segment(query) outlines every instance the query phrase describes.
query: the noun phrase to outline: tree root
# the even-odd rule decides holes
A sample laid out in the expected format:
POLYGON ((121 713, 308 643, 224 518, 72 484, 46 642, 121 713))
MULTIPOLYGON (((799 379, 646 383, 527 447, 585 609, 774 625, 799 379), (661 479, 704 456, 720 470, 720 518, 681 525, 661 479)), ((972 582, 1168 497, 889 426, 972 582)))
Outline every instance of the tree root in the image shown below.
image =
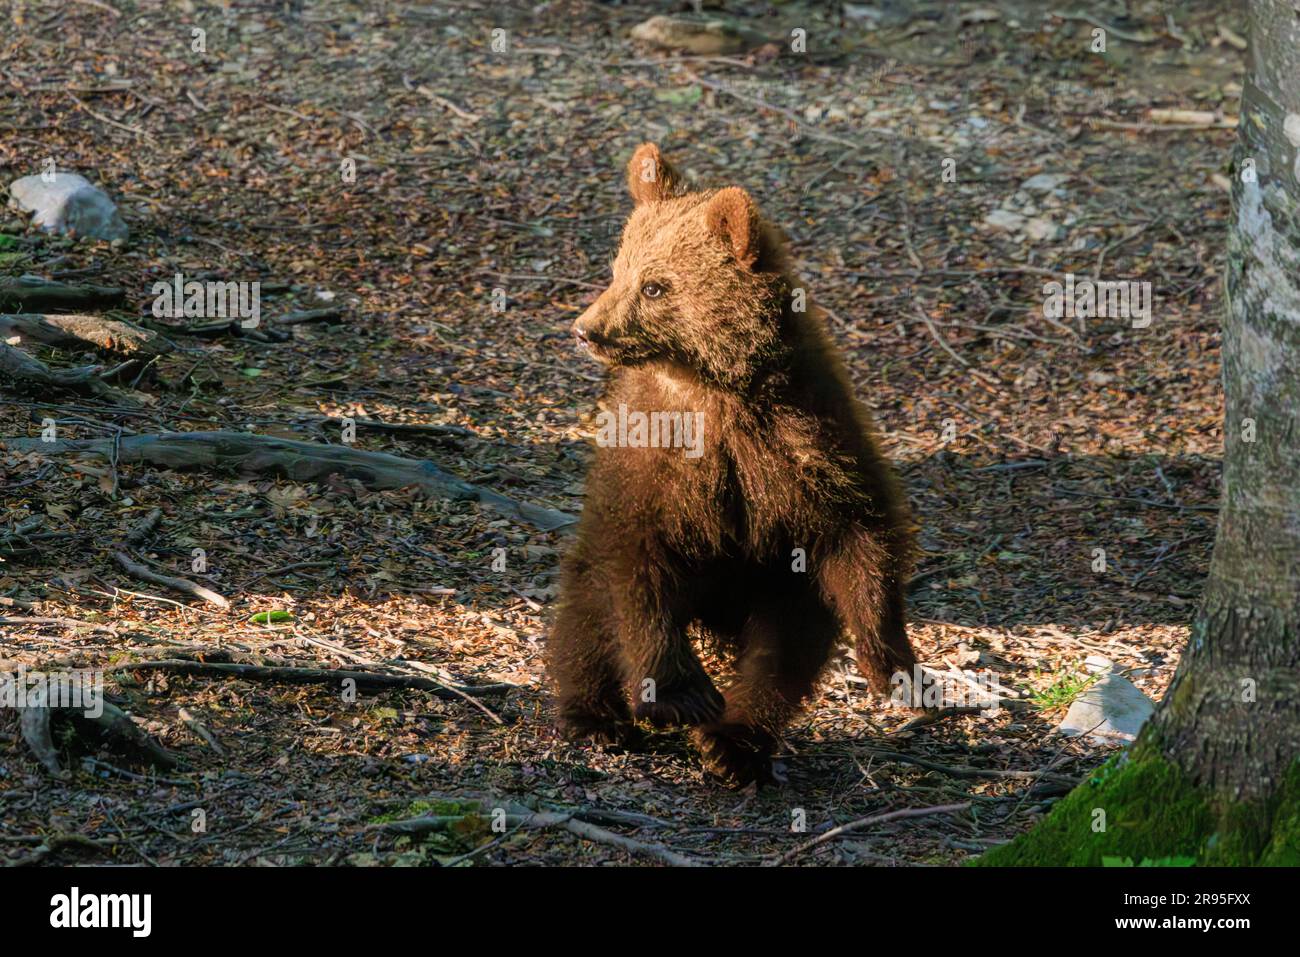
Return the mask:
POLYGON ((125 301, 125 292, 122 288, 91 285, 71 285, 30 276, 0 279, 0 311, 40 312, 50 310, 76 310, 120 307, 125 301))
POLYGON ((87 453, 108 457, 116 454, 118 463, 144 462, 168 468, 206 467, 237 472, 270 472, 298 482, 317 482, 334 475, 355 479, 367 488, 376 491, 414 486, 435 497, 461 501, 476 501, 508 516, 543 530, 557 530, 573 524, 577 518, 564 512, 527 504, 479 487, 446 472, 430 461, 411 459, 386 453, 363 451, 340 445, 329 445, 235 432, 218 431, 131 435, 113 439, 64 440, 49 442, 28 438, 0 439, 8 448, 52 454, 87 453))
MULTIPOLYGON (((99 700, 100 714, 88 715, 85 707, 49 703, 46 688, 26 689, 24 706, 20 710, 20 729, 22 738, 44 767, 53 775, 60 777, 67 776, 54 743, 53 728, 55 718, 68 721, 78 736, 84 736, 93 730, 146 756, 153 765, 169 768, 177 766, 177 758, 140 729, 126 713, 107 701, 99 700)), ((0 674, 0 683, 15 684, 15 675, 0 674)), ((12 691, 17 699, 17 688, 6 689, 6 696, 12 691)))
POLYGON ((100 399, 116 405, 138 408, 141 404, 134 396, 109 386, 99 376, 101 369, 95 366, 90 366, 71 369, 52 369, 43 362, 4 342, 0 342, 0 374, 13 380, 17 383, 39 391, 51 388, 100 399))

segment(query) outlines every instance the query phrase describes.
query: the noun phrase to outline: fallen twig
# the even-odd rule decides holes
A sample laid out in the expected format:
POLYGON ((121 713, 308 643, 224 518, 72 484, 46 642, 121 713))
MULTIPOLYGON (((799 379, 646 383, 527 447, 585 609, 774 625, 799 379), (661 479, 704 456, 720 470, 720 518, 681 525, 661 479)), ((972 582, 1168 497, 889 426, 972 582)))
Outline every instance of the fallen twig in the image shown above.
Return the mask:
POLYGON ((972 803, 968 801, 962 803, 922 808, 909 808, 863 818, 834 828, 809 841, 797 846, 773 861, 767 866, 781 866, 809 850, 829 841, 864 828, 898 819, 919 817, 943 813, 953 813, 968 809, 972 803))
POLYGON ((193 661, 182 658, 118 663, 109 670, 116 671, 157 670, 180 674, 239 678, 301 684, 335 684, 349 679, 355 681, 357 689, 389 689, 398 688, 423 690, 445 699, 457 699, 466 694, 484 697, 505 694, 516 686, 505 684, 498 684, 464 687, 451 686, 436 680, 419 676, 386 674, 342 669, 331 669, 193 661))
MULTIPOLYGON (((673 866, 686 867, 705 866, 705 862, 679 853, 661 844, 639 840, 607 830, 580 818, 578 810, 537 811, 507 802, 503 804, 487 798, 479 800, 479 809, 474 812, 486 817, 494 816, 508 827, 539 829, 560 827, 586 840, 617 847, 634 855, 650 857, 673 866)), ((400 834, 415 835, 444 830, 465 819, 466 814, 419 817, 373 825, 373 828, 400 834)))
POLYGON ((139 579, 198 597, 222 608, 229 608, 228 600, 210 589, 191 581, 161 574, 131 559, 128 555, 120 551, 113 553, 114 561, 127 573, 139 579))

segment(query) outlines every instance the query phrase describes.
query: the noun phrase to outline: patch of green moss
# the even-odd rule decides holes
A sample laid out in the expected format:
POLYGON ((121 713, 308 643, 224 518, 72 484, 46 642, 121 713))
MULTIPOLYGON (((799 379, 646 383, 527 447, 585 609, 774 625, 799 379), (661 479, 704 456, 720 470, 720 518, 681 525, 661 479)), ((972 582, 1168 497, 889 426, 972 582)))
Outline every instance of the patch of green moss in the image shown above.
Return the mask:
POLYGON ((1273 814, 1270 841, 1261 854, 1258 863, 1264 866, 1300 866, 1300 760, 1292 766, 1282 785, 1273 814))
POLYGON ((1090 779, 1067 795, 1040 824, 1008 844, 994 849, 971 863, 981 866, 1102 866, 1104 857, 1138 861, 1185 857, 1199 858, 1207 835, 1213 831, 1214 816, 1200 795, 1190 786, 1182 772, 1151 749, 1122 756, 1104 765, 1090 779))
POLYGON ((404 807, 372 818, 369 823, 374 824, 381 824, 421 817, 437 817, 458 818, 469 815, 476 815, 480 808, 480 802, 476 800, 462 800, 440 799, 436 800, 417 800, 404 807))
POLYGON ((1215 866, 1238 866, 1256 862, 1270 839, 1269 828, 1270 818, 1268 808, 1252 802, 1221 802, 1218 806, 1214 831, 1209 835, 1198 863, 1215 866))
POLYGON ((1268 805, 1239 801, 1214 801, 1193 787, 1182 771, 1163 758, 1155 748, 1136 746, 1132 753, 1110 760, 1061 801, 1044 821, 1023 835, 971 862, 975 866, 1184 866, 1188 864, 1227 866, 1300 866, 1300 762, 1294 764, 1268 805))

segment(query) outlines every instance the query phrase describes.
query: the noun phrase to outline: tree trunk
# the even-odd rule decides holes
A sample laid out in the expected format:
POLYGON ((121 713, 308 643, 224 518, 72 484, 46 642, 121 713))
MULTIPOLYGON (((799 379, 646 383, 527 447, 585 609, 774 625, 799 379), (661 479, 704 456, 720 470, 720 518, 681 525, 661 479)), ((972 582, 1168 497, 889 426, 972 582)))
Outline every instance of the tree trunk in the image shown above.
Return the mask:
POLYGON ((1300 158, 1300 24, 1290 2, 1258 0, 1252 6, 1252 76, 1244 88, 1226 282, 1228 305, 1223 325, 1222 363, 1226 400, 1223 494, 1214 554, 1201 610, 1176 677, 1155 724, 1166 751, 1196 782, 1231 799, 1256 799, 1273 794, 1296 755, 1300 741, 1300 421, 1300 158), (1246 160, 1254 160, 1255 176, 1248 174, 1246 160))
POLYGON ((1226 398, 1223 495, 1209 578, 1186 652, 1165 698, 1131 750, 1070 794, 1039 827, 982 859, 991 864, 1100 864, 1106 858, 1227 864, 1300 864, 1300 537, 1300 22, 1290 1, 1254 0, 1251 6, 1251 74, 1244 87, 1233 189, 1221 357, 1226 398))

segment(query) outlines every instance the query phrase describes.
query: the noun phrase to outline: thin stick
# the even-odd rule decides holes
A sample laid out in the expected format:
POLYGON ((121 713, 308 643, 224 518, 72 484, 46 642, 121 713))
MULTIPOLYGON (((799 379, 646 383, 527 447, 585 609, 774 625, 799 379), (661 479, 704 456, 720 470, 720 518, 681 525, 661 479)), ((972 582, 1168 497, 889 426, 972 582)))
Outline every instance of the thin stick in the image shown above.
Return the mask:
POLYGON ((923 320, 936 342, 955 360, 963 367, 969 367, 969 362, 956 353, 947 343, 941 335, 933 322, 923 309, 917 304, 916 309, 917 315, 923 320))
POLYGON ((897 819, 919 817, 942 813, 950 813, 968 809, 972 804, 968 802, 924 808, 909 808, 863 818, 834 828, 813 839, 790 850, 774 861, 768 866, 782 866, 807 851, 828 841, 836 839, 845 834, 867 827, 897 819))
POLYGON ((680 854, 660 844, 639 841, 604 829, 574 817, 566 821, 563 826, 569 831, 587 840, 612 845, 634 854, 656 858, 672 866, 685 867, 703 867, 703 862, 680 854))
POLYGON ((138 579, 196 596, 222 608, 229 608, 229 603, 226 598, 198 584, 185 579, 162 575, 133 560, 123 552, 114 552, 113 557, 117 564, 129 574, 138 579))
POLYGON ((385 674, 352 670, 253 665, 240 663, 206 662, 177 659, 164 659, 147 661, 123 662, 113 666, 111 671, 159 670, 182 674, 239 678, 301 684, 334 684, 351 678, 358 688, 383 689, 401 688, 423 690, 445 699, 458 699, 467 694, 488 696, 504 694, 515 686, 497 684, 472 687, 453 687, 432 679, 418 676, 385 674))

